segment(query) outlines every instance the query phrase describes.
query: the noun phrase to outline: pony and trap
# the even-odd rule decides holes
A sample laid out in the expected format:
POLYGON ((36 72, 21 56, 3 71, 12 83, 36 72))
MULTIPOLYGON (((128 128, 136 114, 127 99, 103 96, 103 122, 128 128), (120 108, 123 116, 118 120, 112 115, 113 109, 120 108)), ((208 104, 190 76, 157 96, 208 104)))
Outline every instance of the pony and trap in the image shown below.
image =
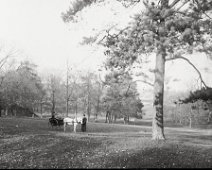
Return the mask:
POLYGON ((63 118, 55 118, 53 115, 50 119, 49 117, 48 127, 50 124, 52 127, 57 126, 63 126, 64 125, 63 118))
POLYGON ((76 132, 76 129, 78 124, 82 124, 84 123, 83 118, 72 118, 68 117, 62 118, 55 118, 53 115, 50 119, 49 117, 48 127, 49 126, 51 125, 53 129, 54 126, 57 127, 63 126, 64 130, 65 133, 66 129, 66 126, 74 126, 73 132, 77 133, 76 132))

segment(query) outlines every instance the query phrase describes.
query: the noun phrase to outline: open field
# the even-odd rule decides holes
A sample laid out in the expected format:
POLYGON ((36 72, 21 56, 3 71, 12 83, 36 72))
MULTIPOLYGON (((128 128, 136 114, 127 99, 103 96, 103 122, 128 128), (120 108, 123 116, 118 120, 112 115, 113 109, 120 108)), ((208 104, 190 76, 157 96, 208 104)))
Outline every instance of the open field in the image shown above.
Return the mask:
POLYGON ((48 120, 35 118, 0 118, 0 169, 7 168, 93 168, 212 168, 212 129, 194 129, 165 127, 165 132, 167 140, 158 142, 151 140, 151 127, 144 124, 138 125, 109 124, 101 123, 88 123, 87 132, 84 133, 80 132, 80 126, 78 126, 76 135, 72 131, 74 127, 68 127, 64 134, 62 127, 54 128, 48 127, 48 120))

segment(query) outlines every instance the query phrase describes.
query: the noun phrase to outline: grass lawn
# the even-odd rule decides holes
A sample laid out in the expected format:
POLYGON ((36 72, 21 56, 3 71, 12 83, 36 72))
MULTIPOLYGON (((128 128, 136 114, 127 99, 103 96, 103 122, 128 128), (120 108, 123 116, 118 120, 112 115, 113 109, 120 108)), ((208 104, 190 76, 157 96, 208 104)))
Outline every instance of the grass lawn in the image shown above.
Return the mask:
POLYGON ((54 128, 48 127, 48 119, 16 118, 5 118, 0 118, 0 169, 25 168, 76 168, 212 168, 212 129, 199 129, 177 128, 165 127, 165 133, 167 140, 163 141, 151 141, 151 127, 144 125, 133 125, 109 124, 101 123, 88 123, 87 128, 87 132, 84 133, 80 132, 80 126, 77 127, 77 133, 73 133, 73 127, 68 127, 65 133, 62 127, 54 128))

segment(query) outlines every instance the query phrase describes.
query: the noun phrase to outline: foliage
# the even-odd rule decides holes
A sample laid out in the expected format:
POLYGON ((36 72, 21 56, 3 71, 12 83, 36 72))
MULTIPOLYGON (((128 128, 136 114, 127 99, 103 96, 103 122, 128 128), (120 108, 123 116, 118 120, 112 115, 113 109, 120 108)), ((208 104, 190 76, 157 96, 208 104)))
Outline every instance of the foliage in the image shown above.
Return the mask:
POLYGON ((191 110, 191 108, 192 104, 190 103, 177 104, 175 107, 171 108, 166 108, 165 106, 165 114, 164 116, 171 121, 172 121, 173 124, 180 126, 185 126, 196 127, 208 124, 208 110, 205 110, 205 107, 204 102, 199 101, 195 101, 197 102, 193 103, 193 106, 195 106, 195 109, 191 110))
MULTIPOLYGON (((196 118, 196 122, 200 121, 203 119, 200 117, 203 117, 204 120, 202 121, 205 123, 210 123, 211 121, 211 116, 212 106, 211 108, 212 100, 212 88, 204 88, 203 86, 203 88, 196 90, 193 93, 191 90, 190 95, 183 99, 180 99, 174 103, 178 104, 176 103, 182 104, 189 105, 189 108, 192 109, 188 112, 184 112, 184 114, 189 113, 190 119, 192 118, 196 118), (203 111, 202 111, 205 116, 201 116, 200 113, 200 109, 203 109, 203 111), (203 112, 207 111, 207 114, 206 114, 203 112), (196 110, 196 112, 193 111, 196 110)), ((182 115, 181 113, 180 115, 182 115)))
POLYGON ((173 102, 176 104, 176 110, 171 113, 172 117, 172 120, 176 123, 178 123, 182 125, 188 125, 190 122, 190 127, 192 123, 193 124, 203 124, 210 123, 211 110, 211 106, 212 98, 211 99, 212 93, 212 89, 208 87, 208 88, 203 87, 203 88, 193 91, 191 91, 187 97, 184 97, 184 99, 179 99, 176 101, 173 102))
MULTIPOLYGON (((155 111, 153 122, 153 139, 164 139, 163 122, 163 103, 164 87, 165 65, 165 61, 177 59, 184 59, 198 71, 202 83, 207 89, 207 86, 203 80, 200 73, 188 59, 183 56, 186 54, 190 54, 194 52, 204 52, 210 56, 212 52, 211 36, 212 26, 211 14, 212 10, 212 1, 210 0, 205 1, 187 0, 183 1, 177 0, 172 1, 168 0, 160 1, 154 1, 142 0, 146 10, 137 14, 129 25, 129 26, 115 34, 110 34, 110 30, 107 30, 106 41, 105 45, 108 49, 104 52, 108 57, 106 65, 113 70, 114 67, 121 70, 128 68, 137 61, 142 61, 142 54, 147 54, 156 53, 156 66, 154 71, 155 75, 154 92, 154 99, 153 104, 155 111)), ((75 17, 75 14, 83 9, 83 4, 80 9, 76 9, 76 13, 65 13, 71 17, 75 17)), ((130 2, 127 0, 119 1, 124 2, 130 2)), ((139 0, 132 2, 141 2, 139 0)))
POLYGON ((14 70, 8 71, 5 75, 5 76, 4 80, 2 84, 2 91, 3 102, 4 108, 10 107, 14 105, 21 107, 30 109, 32 112, 35 107, 35 105, 39 103, 40 102, 43 95, 44 95, 44 91, 42 83, 40 78, 37 74, 35 68, 36 70, 36 65, 33 64, 27 61, 23 61, 20 65, 17 69, 18 70, 14 70))
POLYGON ((94 108, 94 112, 96 116, 96 119, 98 115, 100 115, 103 110, 103 103, 101 101, 101 97, 103 94, 104 85, 103 84, 98 76, 97 75, 93 78, 95 79, 93 83, 92 88, 91 94, 92 98, 91 104, 92 104, 94 108))
POLYGON ((73 1, 71 5, 73 5, 64 13, 62 13, 62 18, 64 22, 76 21, 74 20, 76 20, 74 16, 75 15, 84 8, 90 5, 94 2, 96 2, 96 0, 85 0, 87 1, 81 0, 75 0, 77 1, 73 1))
POLYGON ((208 101, 212 101, 212 88, 203 88, 198 90, 197 90, 193 92, 190 92, 189 96, 184 99, 179 100, 183 103, 191 103, 195 102, 199 100, 208 101))
POLYGON ((133 82, 132 77, 128 74, 130 73, 119 71, 112 71, 108 75, 107 74, 105 79, 106 83, 106 89, 102 97, 102 100, 104 103, 106 110, 112 113, 113 115, 114 116, 118 118, 121 117, 131 116, 135 117, 139 112, 141 115, 143 105, 139 99, 139 95, 136 88, 136 84, 137 83, 133 82))
MULTIPOLYGON (((137 58, 141 56, 141 54, 148 53, 156 52, 163 49, 167 60, 197 51, 202 52, 207 52, 207 54, 211 54, 211 38, 210 36, 212 20, 207 16, 206 12, 210 12, 210 7, 211 3, 201 2, 201 6, 198 2, 188 1, 188 7, 183 7, 187 9, 181 10, 176 8, 172 8, 171 5, 164 8, 161 2, 161 5, 156 5, 153 1, 152 3, 148 3, 144 1, 146 11, 136 15, 133 20, 127 28, 118 33, 107 37, 106 46, 109 49, 105 52, 109 57, 108 61, 108 65, 112 67, 117 67, 124 68, 130 65, 137 60, 137 58)), ((186 5, 182 3, 179 2, 180 5, 186 5)))
MULTIPOLYGON (((164 1, 156 3, 155 1, 147 1, 143 1, 146 10, 140 13, 136 14, 132 21, 128 27, 116 33, 111 35, 109 31, 108 32, 105 45, 109 49, 105 52, 110 56, 109 65, 116 67, 126 67, 134 62, 140 54, 156 52, 159 49, 164 48, 167 58, 168 59, 190 53, 194 51, 207 52, 205 53, 211 54, 211 39, 210 35, 211 29, 211 12, 212 2, 211 0, 203 1, 164 1)), ((63 18, 70 18, 65 20, 67 22, 72 22, 77 13, 81 11, 85 7, 89 6, 93 3, 98 3, 102 1, 94 0, 84 1, 76 0, 65 14, 63 12, 63 18)), ((129 3, 137 3, 141 1, 131 2, 127 0, 118 0, 124 4, 129 3)))
POLYGON ((50 108, 48 108, 48 111, 51 112, 56 112, 61 111, 61 107, 63 107, 64 99, 64 93, 65 91, 64 86, 63 86, 61 77, 52 74, 50 75, 49 75, 45 89, 46 91, 46 102, 49 103, 50 108))
POLYGON ((82 83, 83 80, 82 79, 81 74, 77 74, 79 75, 71 75, 72 78, 72 82, 70 84, 71 87, 70 100, 71 101, 70 104, 73 111, 73 112, 77 113, 78 111, 82 112, 86 112, 85 111, 86 102, 85 101, 87 93, 85 87, 82 83))

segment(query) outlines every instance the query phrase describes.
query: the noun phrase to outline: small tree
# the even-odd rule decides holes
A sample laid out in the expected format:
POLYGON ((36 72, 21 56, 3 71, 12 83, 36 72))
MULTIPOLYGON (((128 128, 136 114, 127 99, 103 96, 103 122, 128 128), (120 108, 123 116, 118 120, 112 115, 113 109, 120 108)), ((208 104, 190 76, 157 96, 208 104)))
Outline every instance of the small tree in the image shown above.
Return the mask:
POLYGON ((93 72, 87 71, 85 74, 81 75, 81 79, 84 92, 84 96, 85 108, 88 118, 88 122, 90 119, 90 118, 92 110, 92 106, 94 106, 95 101, 95 97, 93 96, 97 93, 93 92, 95 91, 94 87, 95 89, 94 85, 97 77, 93 72))
POLYGON ((102 109, 102 106, 101 97, 103 93, 103 88, 104 88, 102 83, 100 79, 98 77, 97 79, 97 75, 95 76, 96 78, 96 80, 93 85, 92 95, 92 99, 95 112, 95 118, 97 121, 97 118, 100 113, 102 109))
POLYGON ((56 114, 56 110, 57 104, 61 103, 61 102, 63 103, 64 102, 63 99, 64 98, 63 95, 65 93, 61 93, 65 90, 62 87, 62 83, 61 78, 55 75, 51 74, 48 78, 47 83, 47 87, 46 87, 48 99, 47 99, 49 104, 51 104, 51 114, 52 116, 56 114))
POLYGON ((102 95, 102 99, 104 102, 106 110, 106 122, 111 122, 112 117, 114 121, 115 121, 117 117, 123 117, 129 119, 130 116, 136 116, 138 112, 142 112, 141 110, 143 106, 139 98, 137 97, 139 96, 136 88, 136 84, 137 83, 133 82, 132 77, 128 74, 130 73, 119 71, 114 71, 107 75, 106 74, 105 83, 107 86, 106 90, 103 96, 102 95))

